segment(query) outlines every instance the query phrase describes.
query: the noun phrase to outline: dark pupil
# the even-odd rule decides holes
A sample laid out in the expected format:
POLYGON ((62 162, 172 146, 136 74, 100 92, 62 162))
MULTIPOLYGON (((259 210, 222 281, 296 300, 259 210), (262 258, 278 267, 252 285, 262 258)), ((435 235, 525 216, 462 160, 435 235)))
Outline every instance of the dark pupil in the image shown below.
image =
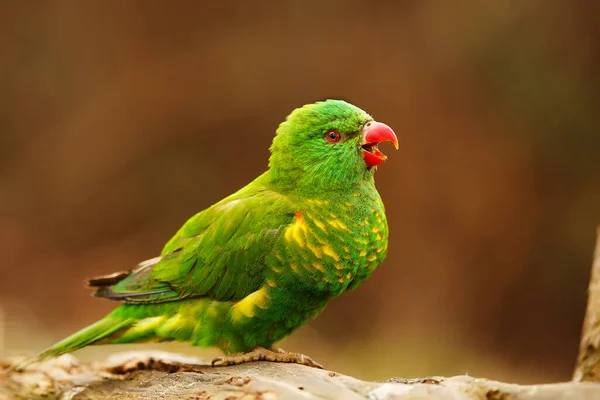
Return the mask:
POLYGON ((331 131, 329 135, 331 137, 329 138, 333 140, 337 139, 337 133, 333 131, 331 131))

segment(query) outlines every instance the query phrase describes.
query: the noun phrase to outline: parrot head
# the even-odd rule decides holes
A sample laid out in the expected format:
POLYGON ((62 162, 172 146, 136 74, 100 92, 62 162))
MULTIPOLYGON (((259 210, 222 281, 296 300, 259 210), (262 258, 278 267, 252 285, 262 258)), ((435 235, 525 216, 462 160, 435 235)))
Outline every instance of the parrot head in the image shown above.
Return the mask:
POLYGON ((326 100, 304 106, 293 111, 279 127, 271 148, 270 169, 276 180, 300 187, 310 188, 316 191, 331 189, 337 190, 360 183, 361 180, 372 180, 375 167, 385 161, 387 157, 379 150, 378 145, 383 142, 391 142, 398 150, 398 142, 394 131, 387 125, 373 120, 371 116, 356 106, 340 100, 326 100))

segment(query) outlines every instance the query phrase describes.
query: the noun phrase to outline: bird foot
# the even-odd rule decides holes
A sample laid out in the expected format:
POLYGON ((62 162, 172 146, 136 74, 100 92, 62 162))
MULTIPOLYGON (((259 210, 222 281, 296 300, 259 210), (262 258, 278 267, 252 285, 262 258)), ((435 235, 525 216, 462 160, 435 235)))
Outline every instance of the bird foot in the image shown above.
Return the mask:
POLYGON ((322 369, 322 365, 316 362, 309 356, 299 353, 288 352, 282 349, 276 348, 267 349, 262 347, 256 347, 250 352, 232 355, 226 355, 217 357, 212 360, 212 366, 222 366, 242 364, 247 362, 258 361, 264 361, 290 363, 295 363, 322 369))

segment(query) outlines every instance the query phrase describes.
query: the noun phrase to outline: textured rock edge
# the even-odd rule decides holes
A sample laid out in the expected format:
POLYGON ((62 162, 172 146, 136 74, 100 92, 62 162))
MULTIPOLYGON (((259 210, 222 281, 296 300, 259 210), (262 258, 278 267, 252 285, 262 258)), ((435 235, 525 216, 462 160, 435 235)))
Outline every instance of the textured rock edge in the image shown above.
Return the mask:
POLYGON ((537 385, 517 385, 464 376, 415 379, 392 378, 385 382, 366 382, 334 372, 293 364, 284 364, 265 362, 255 362, 236 366, 212 367, 203 360, 166 352, 130 352, 114 354, 104 361, 86 364, 69 355, 28 367, 23 371, 9 371, 4 369, 0 376, 0 399, 59 399, 63 400, 124 399, 246 400, 255 399, 391 399, 437 399, 470 400, 475 399, 498 400, 536 399, 600 399, 600 383, 584 382, 571 382, 537 385))

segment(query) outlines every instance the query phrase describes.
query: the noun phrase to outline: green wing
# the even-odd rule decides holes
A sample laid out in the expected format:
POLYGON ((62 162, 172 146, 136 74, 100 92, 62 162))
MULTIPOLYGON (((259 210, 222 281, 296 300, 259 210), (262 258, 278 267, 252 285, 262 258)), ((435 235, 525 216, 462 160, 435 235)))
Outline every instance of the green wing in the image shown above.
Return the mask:
POLYGON ((238 192, 189 219, 165 246, 160 257, 141 263, 139 267, 133 270, 91 280, 89 285, 99 287, 95 295, 129 303, 157 303, 192 297, 206 296, 220 301, 232 300, 237 301, 260 288, 264 282, 266 266, 264 260, 275 242, 286 226, 292 222, 295 211, 289 201, 282 195, 262 187, 256 188, 252 183, 238 192))

